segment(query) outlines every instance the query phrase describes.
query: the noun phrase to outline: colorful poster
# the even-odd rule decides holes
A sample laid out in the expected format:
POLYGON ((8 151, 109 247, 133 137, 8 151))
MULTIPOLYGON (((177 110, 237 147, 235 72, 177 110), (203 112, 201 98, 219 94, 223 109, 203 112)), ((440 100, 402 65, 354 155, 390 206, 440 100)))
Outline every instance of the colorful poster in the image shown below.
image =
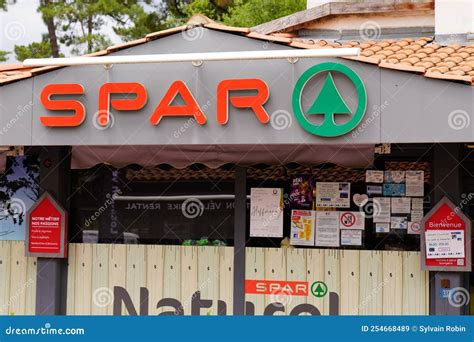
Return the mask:
POLYGON ((350 207, 350 183, 326 182, 317 182, 316 185, 316 207, 348 208, 350 207))
POLYGON ((391 196, 396 197, 405 196, 405 184, 384 184, 383 187, 383 195, 386 196, 391 196))
POLYGON ((293 245, 314 246, 315 242, 315 230, 316 212, 311 210, 292 210, 291 215, 291 227, 290 244, 293 245))
POLYGON ((335 211, 317 211, 316 214, 316 246, 333 247, 339 247, 340 243, 339 238, 340 238, 339 229, 339 212, 335 211))
POLYGON ((385 181, 385 183, 404 183, 405 181, 405 171, 399 171, 387 170, 389 171, 385 171, 384 177, 385 181))
POLYGON ((312 176, 308 175, 302 175, 304 176, 299 176, 292 179, 290 194, 290 204, 291 208, 298 209, 304 209, 311 210, 313 207, 313 192, 314 184, 312 176))
POLYGON ((362 231, 360 230, 341 230, 341 245, 356 246, 361 246, 362 244, 362 231))
POLYGON ((390 231, 390 223, 388 222, 383 222, 381 223, 376 223, 376 233, 389 233, 390 231))
POLYGON ((426 253, 427 259, 450 258, 460 258, 461 261, 465 257, 464 240, 464 230, 427 230, 425 233, 426 249, 426 253))
POLYGON ((373 197, 373 222, 390 222, 391 210, 391 203, 390 198, 379 197, 375 197, 374 199, 373 197))
POLYGON ((391 229, 408 229, 408 220, 406 216, 399 216, 401 217, 396 216, 392 216, 390 221, 390 225, 391 229))
POLYGON ((360 230, 364 230, 365 228, 365 217, 363 213, 362 212, 354 211, 342 211, 344 212, 339 212, 340 214, 340 229, 360 230))
POLYGON ((406 196, 424 196, 424 171, 406 171, 406 196))
POLYGON ((251 207, 250 214, 250 237, 283 237, 283 192, 281 188, 251 188, 251 194, 250 203, 251 207))
POLYGON ((393 197, 395 198, 391 198, 391 212, 395 214, 410 214, 411 204, 411 198, 407 197, 393 197))
POLYGON ((366 183, 383 183, 384 179, 384 171, 372 170, 367 170, 366 173, 366 183))

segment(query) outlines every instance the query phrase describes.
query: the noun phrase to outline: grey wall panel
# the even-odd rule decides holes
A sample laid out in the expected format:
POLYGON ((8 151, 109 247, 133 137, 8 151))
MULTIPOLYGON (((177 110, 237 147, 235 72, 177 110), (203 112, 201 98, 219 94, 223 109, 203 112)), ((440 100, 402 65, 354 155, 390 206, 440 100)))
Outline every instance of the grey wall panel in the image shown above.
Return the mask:
POLYGON ((28 79, 0 87, 0 145, 32 145, 32 127, 31 127, 33 107, 32 90, 33 79, 28 79))
POLYGON ((388 104, 382 111, 381 133, 383 142, 391 143, 414 142, 466 142, 473 141, 474 135, 473 88, 466 85, 447 81, 431 79, 415 74, 385 69, 381 69, 382 77, 381 85, 382 95, 382 102, 388 104))

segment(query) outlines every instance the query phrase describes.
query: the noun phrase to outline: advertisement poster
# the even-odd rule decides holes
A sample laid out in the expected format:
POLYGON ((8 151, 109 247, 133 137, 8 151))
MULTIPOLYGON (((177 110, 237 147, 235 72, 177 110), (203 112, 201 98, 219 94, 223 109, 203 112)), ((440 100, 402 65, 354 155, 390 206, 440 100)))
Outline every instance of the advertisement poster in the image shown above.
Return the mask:
POLYGON ((360 230, 364 230, 365 228, 365 218, 363 213, 362 212, 354 211, 346 211, 342 212, 338 212, 340 213, 340 229, 360 230))
POLYGON ((339 212, 333 211, 318 211, 316 214, 316 246, 333 247, 337 247, 340 245, 339 238, 340 237, 339 230, 339 212))
POLYGON ((291 208, 306 209, 311 210, 313 203, 313 191, 314 185, 313 178, 309 175, 302 175, 304 176, 299 176, 292 179, 290 194, 290 204, 291 208))
POLYGON ((283 191, 279 188, 252 188, 250 202, 251 207, 250 214, 250 237, 283 237, 283 191))
MULTIPOLYGON (((465 258, 464 247, 464 230, 430 230, 425 232, 426 246, 426 253, 427 259, 448 258, 465 258)), ((460 259, 461 261, 464 259, 460 259)))
POLYGON ((367 170, 366 173, 366 183, 383 183, 384 179, 384 171, 372 170, 367 170))
POLYGON ((424 171, 406 171, 406 196, 424 196, 424 171))
POLYGON ((399 171, 387 170, 389 171, 385 171, 384 177, 385 179, 385 183, 404 183, 405 181, 405 171, 399 171))
POLYGON ((390 222, 391 210, 391 199, 389 198, 379 197, 375 197, 373 200, 373 222, 390 222))
POLYGON ((316 207, 348 208, 350 207, 350 183, 326 182, 317 182, 316 185, 316 207))
POLYGON ((407 217, 391 217, 391 225, 390 223, 391 229, 402 229, 406 230, 408 227, 408 221, 407 217))
POLYGON ((356 246, 361 246, 362 244, 362 231, 360 230, 347 230, 343 229, 345 230, 341 230, 341 245, 356 246))
POLYGON ((385 196, 389 196, 396 197, 405 196, 405 184, 384 184, 383 187, 383 195, 385 196))
POLYGON ((411 208, 411 198, 407 197, 394 197, 396 198, 391 198, 391 212, 395 214, 410 214, 411 208))
POLYGON ((314 246, 315 242, 315 231, 316 211, 308 210, 292 210, 291 215, 291 228, 290 243, 291 245, 314 246))

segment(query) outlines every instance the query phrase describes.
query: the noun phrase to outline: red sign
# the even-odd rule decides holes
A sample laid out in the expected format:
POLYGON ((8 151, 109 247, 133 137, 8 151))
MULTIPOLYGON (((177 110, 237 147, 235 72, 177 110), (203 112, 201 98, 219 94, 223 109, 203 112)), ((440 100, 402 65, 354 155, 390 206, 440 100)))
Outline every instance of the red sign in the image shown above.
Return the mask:
POLYGON ((267 295, 276 294, 280 295, 280 294, 296 296, 308 296, 308 282, 300 281, 287 281, 265 280, 245 280, 245 293, 250 294, 258 294, 267 295))
POLYGON ((55 199, 50 194, 45 193, 29 211, 27 217, 26 256, 49 257, 54 257, 63 258, 67 256, 66 240, 67 224, 67 216, 65 211, 55 199))
POLYGON ((424 253, 424 261, 423 268, 427 270, 460 271, 471 271, 470 258, 470 220, 456 207, 446 198, 439 203, 427 214, 423 220, 423 224, 422 253, 424 253))

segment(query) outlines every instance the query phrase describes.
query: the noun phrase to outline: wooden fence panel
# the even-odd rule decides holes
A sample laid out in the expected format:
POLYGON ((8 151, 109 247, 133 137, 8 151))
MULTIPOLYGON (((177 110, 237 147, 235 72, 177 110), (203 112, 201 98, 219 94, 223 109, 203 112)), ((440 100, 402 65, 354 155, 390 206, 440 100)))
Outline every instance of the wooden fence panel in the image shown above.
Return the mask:
MULTIPOLYGON (((246 279, 255 280, 260 280, 265 279, 265 253, 263 248, 246 248, 246 279)), ((265 307, 265 297, 261 295, 253 294, 247 294, 245 297, 247 302, 252 303, 246 305, 252 306, 253 303, 254 313, 256 315, 263 315, 265 307)))
POLYGON ((402 306, 403 296, 402 292, 403 276, 403 259, 402 252, 394 251, 383 251, 383 278, 384 282, 383 289, 383 315, 402 315, 402 306))
POLYGON ((359 311, 359 301, 360 279, 360 266, 359 262, 360 254, 359 250, 342 250, 340 253, 340 277, 341 281, 340 286, 340 315, 358 315, 359 311))
POLYGON ((359 315, 382 315, 383 299, 382 293, 383 289, 383 268, 382 251, 360 251, 360 284, 359 288, 360 292, 359 299, 359 315))
MULTIPOLYGON (((289 249, 287 252, 287 267, 286 280, 291 281, 300 281, 307 282, 307 265, 306 254, 304 249, 289 249)), ((306 303, 307 296, 281 296, 282 302, 286 305, 287 313, 291 312, 293 308, 300 304, 306 303)))

